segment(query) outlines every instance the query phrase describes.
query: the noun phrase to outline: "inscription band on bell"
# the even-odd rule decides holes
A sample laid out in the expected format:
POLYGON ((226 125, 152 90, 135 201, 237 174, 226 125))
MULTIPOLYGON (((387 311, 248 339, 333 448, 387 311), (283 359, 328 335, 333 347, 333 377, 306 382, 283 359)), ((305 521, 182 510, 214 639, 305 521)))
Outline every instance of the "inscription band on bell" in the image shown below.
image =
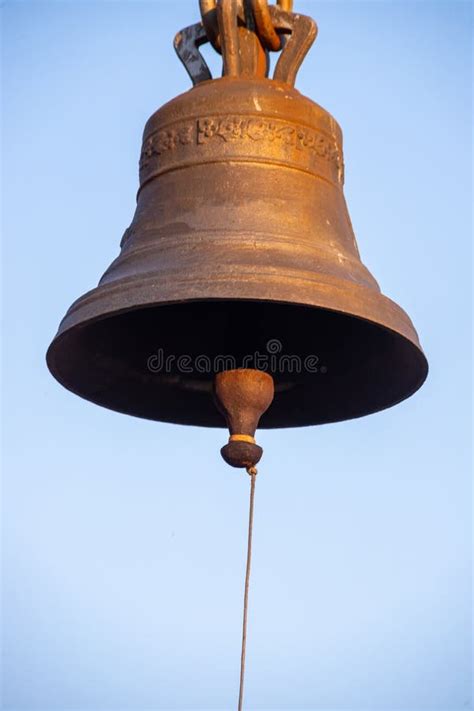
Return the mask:
POLYGON ((342 152, 334 136, 292 122, 279 119, 244 115, 210 116, 173 123, 145 137, 140 160, 140 179, 141 185, 160 174, 187 165, 189 161, 196 163, 196 157, 202 162, 215 162, 219 160, 245 160, 278 163, 314 174, 339 185, 343 185, 343 165, 342 152), (221 144, 216 155, 217 144, 221 144))

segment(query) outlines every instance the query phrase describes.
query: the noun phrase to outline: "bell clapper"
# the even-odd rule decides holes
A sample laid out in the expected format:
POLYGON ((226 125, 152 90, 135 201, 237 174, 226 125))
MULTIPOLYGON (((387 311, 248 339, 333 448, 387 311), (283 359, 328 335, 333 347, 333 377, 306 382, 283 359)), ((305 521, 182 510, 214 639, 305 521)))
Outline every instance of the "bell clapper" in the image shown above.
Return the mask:
POLYGON ((255 467, 262 457, 263 450, 255 441, 255 432, 261 417, 273 401, 274 393, 274 384, 273 379, 267 372, 251 369, 237 369, 220 372, 216 376, 214 382, 214 393, 217 407, 226 420, 230 435, 228 443, 221 449, 221 456, 231 467, 246 468, 249 473, 251 468, 255 467))

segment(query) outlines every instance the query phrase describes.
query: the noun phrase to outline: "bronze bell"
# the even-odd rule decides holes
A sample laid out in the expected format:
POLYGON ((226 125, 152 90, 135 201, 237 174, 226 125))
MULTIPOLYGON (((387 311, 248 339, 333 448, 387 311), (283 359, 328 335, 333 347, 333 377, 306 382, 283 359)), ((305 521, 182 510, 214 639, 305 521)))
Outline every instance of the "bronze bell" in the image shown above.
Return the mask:
POLYGON ((341 128, 328 112, 293 88, 296 72, 317 33, 314 20, 288 11, 288 3, 269 7, 259 0, 201 0, 204 20, 177 34, 174 44, 195 85, 159 109, 146 123, 140 160, 140 184, 135 215, 120 244, 121 250, 96 287, 76 301, 64 318, 46 356, 50 371, 66 388, 95 403, 125 413, 159 421, 217 427, 223 423, 212 397, 215 372, 243 367, 267 370, 273 377, 276 392, 272 406, 262 415, 261 426, 269 428, 319 424, 361 416, 393 405, 417 391, 427 375, 427 362, 408 314, 381 293, 378 284, 361 261, 343 194, 344 171, 341 128), (209 39, 223 55, 223 78, 212 79, 198 47, 209 39), (267 77, 269 49, 282 50, 272 79, 267 77))

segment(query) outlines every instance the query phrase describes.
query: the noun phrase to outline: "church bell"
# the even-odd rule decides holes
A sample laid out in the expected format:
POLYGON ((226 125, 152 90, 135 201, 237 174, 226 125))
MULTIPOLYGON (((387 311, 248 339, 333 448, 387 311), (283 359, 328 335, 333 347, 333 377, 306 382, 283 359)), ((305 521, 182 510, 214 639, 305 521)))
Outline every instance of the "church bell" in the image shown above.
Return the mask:
POLYGON ((378 284, 361 260, 343 193, 344 167, 341 128, 326 110, 293 88, 297 71, 317 33, 313 19, 292 12, 289 1, 270 6, 261 0, 201 0, 202 20, 176 34, 175 48, 194 86, 157 110, 146 123, 139 165, 140 181, 136 212, 121 241, 119 255, 106 270, 97 287, 80 297, 68 310, 47 353, 48 366, 56 379, 71 391, 95 403, 120 412, 159 421, 202 426, 222 426, 222 416, 215 404, 213 390, 216 373, 250 367, 273 376, 274 401, 261 416, 260 427, 273 428, 312 425, 358 417, 392 406, 418 390, 427 375, 427 363, 413 325, 406 313, 380 291, 378 284), (213 79, 199 49, 207 41, 222 55, 223 77, 213 79), (269 51, 280 51, 273 76, 269 78, 269 51))

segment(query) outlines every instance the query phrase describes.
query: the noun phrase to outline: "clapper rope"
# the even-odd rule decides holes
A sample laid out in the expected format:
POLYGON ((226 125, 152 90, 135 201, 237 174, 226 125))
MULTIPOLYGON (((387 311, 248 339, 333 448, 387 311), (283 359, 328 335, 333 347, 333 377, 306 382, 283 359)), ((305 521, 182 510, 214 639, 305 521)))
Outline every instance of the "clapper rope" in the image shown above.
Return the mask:
POLYGON ((238 711, 242 711, 243 705, 244 682, 245 674, 246 645, 247 637, 248 602, 251 565, 252 543, 254 507, 255 485, 257 471, 256 467, 249 467, 247 471, 250 477, 250 492, 249 515, 248 531, 247 554, 244 594, 244 596, 241 657, 240 678, 239 690, 238 711))

